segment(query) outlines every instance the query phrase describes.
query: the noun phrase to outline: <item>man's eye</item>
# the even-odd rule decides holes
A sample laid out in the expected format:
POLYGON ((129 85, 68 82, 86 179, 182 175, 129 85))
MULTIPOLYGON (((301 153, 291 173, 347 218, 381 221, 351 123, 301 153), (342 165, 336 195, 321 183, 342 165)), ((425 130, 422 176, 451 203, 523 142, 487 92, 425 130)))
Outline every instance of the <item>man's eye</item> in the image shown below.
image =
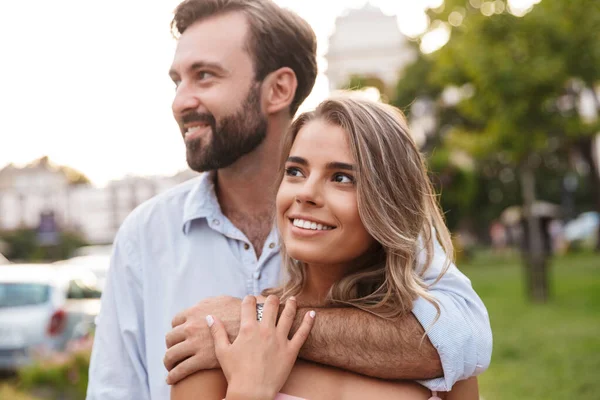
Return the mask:
POLYGON ((285 175, 287 176, 298 177, 302 177, 303 175, 301 171, 298 168, 294 167, 290 167, 285 169, 285 175))
POLYGON ((333 181, 339 183, 354 183, 354 178, 348 175, 339 173, 333 176, 333 181))
POLYGON ((198 73, 198 79, 201 80, 205 80, 210 78, 214 76, 212 73, 204 71, 202 71, 198 73))

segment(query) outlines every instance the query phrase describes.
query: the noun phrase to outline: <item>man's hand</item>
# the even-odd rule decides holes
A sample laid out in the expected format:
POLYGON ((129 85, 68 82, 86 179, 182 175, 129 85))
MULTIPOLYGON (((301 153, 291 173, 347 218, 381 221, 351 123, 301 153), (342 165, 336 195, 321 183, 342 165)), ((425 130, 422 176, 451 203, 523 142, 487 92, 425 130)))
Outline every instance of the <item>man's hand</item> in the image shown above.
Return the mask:
POLYGON ((164 358, 164 364, 169 373, 166 382, 171 385, 200 370, 213 369, 219 367, 214 348, 212 336, 205 319, 209 314, 218 318, 224 325, 230 340, 235 340, 239 331, 241 299, 225 296, 204 299, 194 306, 181 312, 175 316, 172 322, 173 329, 166 335, 166 341, 167 351, 164 358))

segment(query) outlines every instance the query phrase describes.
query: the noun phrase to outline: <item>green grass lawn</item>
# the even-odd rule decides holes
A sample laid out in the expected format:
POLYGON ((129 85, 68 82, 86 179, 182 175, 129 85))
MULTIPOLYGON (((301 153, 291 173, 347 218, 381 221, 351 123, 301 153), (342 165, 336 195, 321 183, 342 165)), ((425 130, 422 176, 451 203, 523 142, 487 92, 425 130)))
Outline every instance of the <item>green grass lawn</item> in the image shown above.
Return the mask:
POLYGON ((555 258, 551 265, 551 300, 546 304, 533 304, 527 300, 524 290, 523 270, 519 258, 508 256, 503 258, 490 256, 480 252, 470 263, 461 263, 461 270, 467 274, 488 308, 494 336, 494 347, 491 366, 480 378, 480 392, 484 400, 523 399, 531 400, 568 399, 600 399, 600 255, 581 254, 555 258))

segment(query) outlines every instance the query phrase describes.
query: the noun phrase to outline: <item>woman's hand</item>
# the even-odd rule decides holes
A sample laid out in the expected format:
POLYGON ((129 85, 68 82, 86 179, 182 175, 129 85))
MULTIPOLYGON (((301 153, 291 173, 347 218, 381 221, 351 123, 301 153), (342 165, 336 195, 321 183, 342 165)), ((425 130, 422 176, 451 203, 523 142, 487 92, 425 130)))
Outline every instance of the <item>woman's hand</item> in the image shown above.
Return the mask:
POLYGON ((297 305, 294 298, 289 298, 277 324, 279 300, 276 296, 269 296, 264 304, 262 321, 257 321, 256 300, 255 296, 246 296, 241 305, 241 317, 239 333, 233 344, 229 342, 227 333, 221 321, 208 314, 206 319, 214 339, 215 353, 228 383, 227 400, 240 399, 272 400, 284 385, 294 365, 301 347, 306 340, 313 326, 315 315, 314 310, 306 313, 301 325, 292 338, 288 339, 289 334, 296 315, 297 305))

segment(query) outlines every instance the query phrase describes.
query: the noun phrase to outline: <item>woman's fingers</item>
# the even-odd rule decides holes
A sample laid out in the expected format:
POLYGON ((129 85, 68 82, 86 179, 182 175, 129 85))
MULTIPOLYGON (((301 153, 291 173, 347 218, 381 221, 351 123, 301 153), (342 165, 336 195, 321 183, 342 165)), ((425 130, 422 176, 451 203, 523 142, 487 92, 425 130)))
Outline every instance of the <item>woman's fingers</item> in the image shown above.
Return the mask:
POLYGON ((206 315, 206 320, 213 338, 215 348, 215 352, 218 358, 221 353, 221 351, 229 347, 231 343, 229 341, 228 335, 225 328, 223 324, 219 319, 214 317, 210 315, 206 315))
POLYGON ((241 311, 240 328, 250 325, 250 326, 256 323, 256 297, 249 295, 243 299, 241 306, 241 311))
POLYGON ((291 344, 295 351, 299 352, 300 349, 307 339, 314 324, 316 313, 315 315, 315 311, 310 311, 306 313, 300 326, 290 341, 291 344))
POLYGON ((267 324, 274 327, 276 323, 279 309, 279 298, 274 295, 269 295, 266 300, 264 304, 262 321, 260 322, 263 324, 267 324))
POLYGON ((277 325, 277 329, 280 334, 286 338, 288 338, 290 330, 292 326, 295 319, 297 308, 297 303, 294 297, 290 297, 286 302, 278 323, 277 325))

